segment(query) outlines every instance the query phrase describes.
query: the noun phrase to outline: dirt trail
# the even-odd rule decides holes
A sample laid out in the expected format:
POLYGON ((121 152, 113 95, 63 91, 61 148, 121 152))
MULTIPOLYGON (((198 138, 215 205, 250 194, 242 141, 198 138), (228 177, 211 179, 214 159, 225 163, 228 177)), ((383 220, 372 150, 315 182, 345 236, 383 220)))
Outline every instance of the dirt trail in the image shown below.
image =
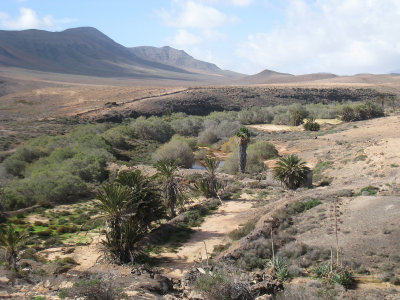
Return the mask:
POLYGON ((207 250, 210 254, 213 250, 214 246, 227 243, 231 240, 227 236, 227 234, 238 227, 238 225, 242 224, 251 219, 251 215, 253 200, 231 200, 223 203, 216 212, 206 218, 205 220, 199 228, 195 228, 196 232, 191 236, 190 240, 180 247, 176 253, 163 253, 160 257, 169 261, 160 265, 160 266, 168 276, 178 278, 183 275, 183 272, 187 269, 197 260, 201 257, 205 260, 206 256, 204 243, 206 244, 207 250))

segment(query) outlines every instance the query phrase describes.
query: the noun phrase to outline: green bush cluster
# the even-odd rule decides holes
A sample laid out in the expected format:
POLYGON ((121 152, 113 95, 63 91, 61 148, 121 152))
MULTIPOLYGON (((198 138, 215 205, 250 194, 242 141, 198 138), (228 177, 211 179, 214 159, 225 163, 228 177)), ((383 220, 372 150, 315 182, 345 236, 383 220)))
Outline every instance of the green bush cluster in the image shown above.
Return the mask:
POLYGON ((170 140, 174 133, 170 123, 158 117, 151 117, 146 119, 145 117, 140 117, 131 122, 129 126, 133 129, 134 134, 139 138, 145 140, 149 139, 150 140, 155 140, 159 142, 164 143, 170 140))
POLYGON ((353 105, 347 105, 342 108, 340 112, 340 116, 343 121, 348 122, 366 120, 384 116, 384 112, 381 106, 371 102, 367 102, 365 103, 353 105))
POLYGON ((187 168, 191 168, 194 162, 194 155, 191 146, 194 147, 190 139, 183 138, 179 136, 175 136, 169 142, 159 147, 153 155, 152 157, 154 162, 165 161, 175 161, 179 166, 187 168))
POLYGON ((304 124, 303 126, 306 131, 319 131, 320 129, 320 124, 317 123, 314 118, 308 118, 304 124))
MULTIPOLYGON (((273 144, 264 140, 258 140, 248 146, 247 151, 247 158, 246 171, 251 174, 260 173, 265 169, 264 160, 272 159, 278 156, 278 152, 273 144)), ((221 169, 223 171, 230 174, 235 174, 239 172, 238 147, 236 143, 232 145, 233 151, 230 155, 225 161, 221 169)))
POLYGON ((15 154, 6 159, 4 167, 8 173, 17 177, 4 187, 2 198, 3 205, 7 209, 15 209, 31 205, 40 202, 68 202, 73 201, 88 193, 88 183, 102 182, 109 176, 106 167, 106 163, 114 158, 112 148, 102 134, 111 128, 109 124, 77 126, 70 134, 63 136, 35 138, 22 147, 18 148, 15 154))

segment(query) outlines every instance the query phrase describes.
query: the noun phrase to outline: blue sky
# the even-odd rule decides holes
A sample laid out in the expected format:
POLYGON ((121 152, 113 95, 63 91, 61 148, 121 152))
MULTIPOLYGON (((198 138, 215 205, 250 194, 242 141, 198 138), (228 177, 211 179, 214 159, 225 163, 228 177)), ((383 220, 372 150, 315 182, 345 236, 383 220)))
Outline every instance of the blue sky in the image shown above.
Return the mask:
POLYGON ((215 63, 222 68, 249 74, 253 74, 266 69, 297 74, 320 72, 330 72, 342 75, 362 73, 385 73, 400 70, 400 0, 394 0, 141 0, 79 0, 1 0, 0 9, 0 29, 11 30, 19 30, 32 28, 57 31, 72 27, 87 26, 95 27, 119 43, 125 46, 162 46, 167 45, 184 50, 196 58, 215 63))

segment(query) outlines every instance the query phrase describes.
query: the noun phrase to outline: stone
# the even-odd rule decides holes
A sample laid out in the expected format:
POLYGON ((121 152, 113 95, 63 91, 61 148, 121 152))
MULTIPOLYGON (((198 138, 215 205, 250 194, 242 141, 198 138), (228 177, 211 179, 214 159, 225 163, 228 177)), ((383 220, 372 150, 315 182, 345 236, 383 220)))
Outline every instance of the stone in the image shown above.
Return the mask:
POLYGON ((7 291, 0 291, 0 299, 9 298, 11 297, 7 291))
POLYGON ((205 300, 205 299, 202 295, 197 293, 194 291, 193 291, 189 294, 188 299, 191 300, 205 300))
POLYGON ((172 281, 168 278, 164 276, 157 274, 156 274, 153 279, 149 279, 149 280, 142 283, 137 286, 140 288, 163 295, 167 293, 168 291, 172 290, 173 286, 172 281))
POLYGON ((268 300, 273 299, 273 296, 271 295, 264 295, 260 296, 254 299, 257 300, 268 300))
POLYGON ((253 295, 258 296, 264 295, 267 294, 275 294, 280 291, 283 290, 283 285, 280 281, 271 279, 267 279, 267 280, 257 283, 251 286, 251 291, 253 295))
POLYGON ((10 281, 9 278, 8 278, 5 276, 1 276, 0 279, 0 283, 5 283, 6 284, 10 281))
POLYGON ((72 282, 64 281, 59 285, 59 289, 69 288, 73 287, 73 283, 72 282))

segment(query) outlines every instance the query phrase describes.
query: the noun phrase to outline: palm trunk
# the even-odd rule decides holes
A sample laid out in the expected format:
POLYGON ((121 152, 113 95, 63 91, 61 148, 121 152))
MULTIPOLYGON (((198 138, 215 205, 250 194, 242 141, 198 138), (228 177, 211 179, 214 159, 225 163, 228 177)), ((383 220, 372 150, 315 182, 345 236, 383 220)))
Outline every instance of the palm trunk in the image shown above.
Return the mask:
POLYGON ((174 183, 173 182, 169 184, 167 188, 167 194, 166 196, 168 204, 167 202, 170 212, 170 217, 173 218, 176 216, 176 212, 175 210, 178 196, 175 189, 174 183))
POLYGON ((239 143, 238 156, 239 154, 239 168, 241 173, 245 173, 247 157, 247 152, 246 154, 247 146, 247 142, 242 140, 240 140, 239 143))

